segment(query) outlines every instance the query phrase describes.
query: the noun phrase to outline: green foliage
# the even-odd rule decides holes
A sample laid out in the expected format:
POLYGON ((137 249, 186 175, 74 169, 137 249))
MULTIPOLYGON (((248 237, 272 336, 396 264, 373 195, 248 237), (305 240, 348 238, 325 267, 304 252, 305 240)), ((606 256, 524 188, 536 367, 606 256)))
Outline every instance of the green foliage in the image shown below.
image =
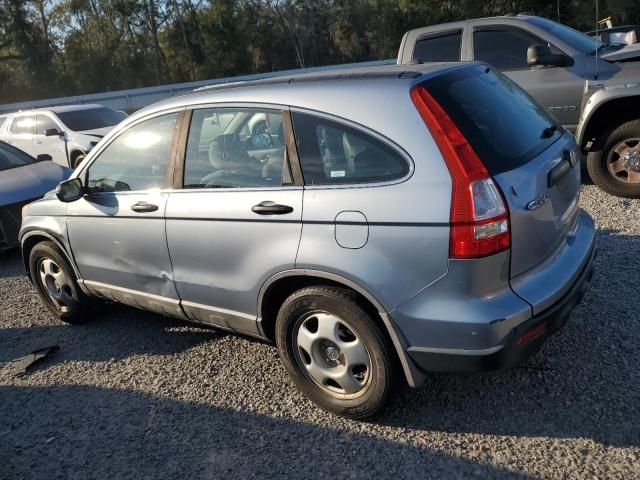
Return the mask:
MULTIPOLYGON (((402 35, 406 30, 430 24, 514 12, 528 11, 557 20, 557 5, 555 1, 525 0, 301 0, 0 0, 0 103, 47 97, 71 95, 286 69, 395 57, 402 35)), ((560 0, 560 17, 562 22, 583 30, 594 29, 595 15, 594 0, 560 0)), ((640 18, 640 2, 636 0, 600 0, 600 18, 612 15, 616 24, 637 23, 640 18)))

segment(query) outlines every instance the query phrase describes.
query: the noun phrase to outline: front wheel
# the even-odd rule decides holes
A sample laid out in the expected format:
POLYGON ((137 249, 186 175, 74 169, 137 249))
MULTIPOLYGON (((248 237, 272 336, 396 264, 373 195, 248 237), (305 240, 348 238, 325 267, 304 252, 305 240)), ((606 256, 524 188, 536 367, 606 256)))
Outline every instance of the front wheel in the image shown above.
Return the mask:
POLYGON ((605 136, 601 149, 589 153, 587 157, 587 166, 589 174, 596 185, 608 193, 621 197, 640 198, 640 120, 634 120, 622 124, 615 128, 605 136))
POLYGON ((29 256, 29 264, 31 279, 42 301, 55 316, 65 322, 75 324, 84 323, 87 319, 87 315, 91 301, 80 289, 72 268, 68 261, 53 242, 42 242, 33 247, 29 256))
POLYGON ((391 392, 396 369, 393 351, 384 332, 359 303, 354 293, 344 289, 329 287, 310 287, 295 292, 284 301, 276 321, 276 341, 279 354, 288 372, 300 390, 317 405, 330 412, 353 419, 364 419, 377 414, 383 407, 391 392))

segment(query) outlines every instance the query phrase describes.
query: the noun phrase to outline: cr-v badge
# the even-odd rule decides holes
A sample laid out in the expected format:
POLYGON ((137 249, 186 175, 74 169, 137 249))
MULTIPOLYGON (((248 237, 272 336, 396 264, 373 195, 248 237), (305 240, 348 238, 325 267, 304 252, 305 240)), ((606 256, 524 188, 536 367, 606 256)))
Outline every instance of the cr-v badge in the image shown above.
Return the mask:
POLYGON ((530 202, 526 205, 527 210, 534 210, 540 207, 545 204, 546 204, 549 199, 549 193, 545 193, 530 202))

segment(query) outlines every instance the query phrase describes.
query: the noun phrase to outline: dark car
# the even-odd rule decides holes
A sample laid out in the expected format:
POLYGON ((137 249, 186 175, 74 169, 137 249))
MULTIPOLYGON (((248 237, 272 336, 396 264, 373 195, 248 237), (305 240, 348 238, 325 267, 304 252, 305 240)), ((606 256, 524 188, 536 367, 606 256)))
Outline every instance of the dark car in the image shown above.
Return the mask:
POLYGON ((24 205, 32 201, 40 198, 72 173, 71 169, 59 165, 51 161, 51 157, 47 155, 41 155, 37 159, 14 147, 0 140, 0 251, 13 247, 18 246, 18 233, 21 223, 21 210, 24 205))

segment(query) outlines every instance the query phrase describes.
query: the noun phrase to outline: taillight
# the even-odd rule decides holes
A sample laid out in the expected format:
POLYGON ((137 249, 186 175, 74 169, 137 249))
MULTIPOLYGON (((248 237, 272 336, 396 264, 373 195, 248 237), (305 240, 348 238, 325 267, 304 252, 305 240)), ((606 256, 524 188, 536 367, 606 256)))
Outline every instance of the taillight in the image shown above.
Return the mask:
POLYGON ((450 117, 424 87, 419 85, 412 88, 411 97, 417 109, 431 133, 442 154, 452 178, 452 203, 450 219, 451 226, 450 241, 450 258, 476 258, 495 254, 510 247, 510 231, 507 206, 498 187, 469 143, 450 117))

